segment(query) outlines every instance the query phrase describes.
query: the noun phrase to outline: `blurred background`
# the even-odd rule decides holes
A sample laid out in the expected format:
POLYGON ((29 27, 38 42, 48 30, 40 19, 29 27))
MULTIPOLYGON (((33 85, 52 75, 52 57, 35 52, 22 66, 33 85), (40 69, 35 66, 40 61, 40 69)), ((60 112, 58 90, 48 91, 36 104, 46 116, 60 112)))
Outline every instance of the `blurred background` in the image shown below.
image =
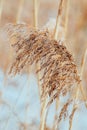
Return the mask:
MULTIPOLYGON (((27 24, 32 27, 33 27, 34 24, 33 15, 34 10, 33 5, 33 0, 0 0, 0 130, 37 130, 39 129, 40 119, 40 103, 38 91, 38 85, 35 73, 30 74, 28 73, 23 73, 14 77, 8 75, 8 71, 11 64, 13 60, 13 52, 10 51, 10 44, 8 40, 4 31, 2 31, 5 25, 9 23, 16 23, 18 18, 19 19, 19 23, 27 24)), ((69 5, 68 23, 67 32, 67 37, 66 41, 67 43, 67 47, 74 57, 75 59, 76 65, 77 63, 79 74, 81 71, 81 66, 87 46, 87 0, 70 0, 69 5)), ((47 21, 52 21, 52 25, 49 26, 55 26, 53 21, 55 21, 57 16, 58 4, 59 0, 39 0, 39 14, 38 18, 39 24, 39 28, 43 27, 49 22, 47 21)), ((87 130, 87 111, 84 105, 80 103, 79 107, 80 106, 77 112, 76 113, 74 118, 72 130, 87 130)), ((47 130, 52 130, 53 122, 54 122, 55 110, 55 101, 51 106, 48 114, 47 121, 47 130)), ((87 57, 86 55, 84 66, 82 77, 82 81, 85 93, 87 97, 87 57)), ((63 130, 68 130, 68 118, 63 124, 61 128, 63 130)), ((64 21, 62 21, 61 26, 65 25, 64 24, 64 21)))

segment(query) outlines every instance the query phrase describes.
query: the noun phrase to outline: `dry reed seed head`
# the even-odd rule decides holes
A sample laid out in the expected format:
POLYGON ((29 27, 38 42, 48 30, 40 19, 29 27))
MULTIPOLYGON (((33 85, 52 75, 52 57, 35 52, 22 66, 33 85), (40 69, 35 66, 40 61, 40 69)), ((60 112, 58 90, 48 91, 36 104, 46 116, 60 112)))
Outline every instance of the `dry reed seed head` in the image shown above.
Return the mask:
POLYGON ((18 73, 19 72, 28 64, 28 65, 32 65, 33 63, 37 64, 36 63, 40 62, 40 69, 35 71, 38 72, 36 73, 43 72, 42 76, 40 80, 42 84, 41 91, 41 93, 42 101, 48 94, 50 98, 50 103, 57 97, 62 93, 64 96, 67 92, 71 91, 72 87, 71 87, 74 83, 78 83, 80 81, 77 73, 77 69, 71 54, 69 53, 67 49, 64 45, 60 45, 59 42, 58 42, 53 39, 52 38, 50 33, 46 30, 37 30, 31 29, 27 32, 23 33, 27 35, 28 36, 23 36, 21 39, 21 35, 22 31, 18 27, 20 25, 17 25, 13 26, 13 31, 11 31, 10 36, 10 40, 12 35, 12 37, 15 37, 20 31, 20 36, 19 40, 14 43, 12 47, 16 48, 16 58, 13 63, 10 70, 10 73, 14 72, 14 74, 18 73), (15 32, 15 36, 14 33, 14 28, 18 28, 18 29, 19 31, 19 32, 15 32))
POLYGON ((60 114, 59 114, 57 123, 59 123, 63 118, 63 116, 65 120, 68 114, 68 107, 72 102, 74 100, 70 99, 64 104, 64 105, 61 109, 60 114))
POLYGON ((6 33, 7 32, 8 37, 9 35, 10 41, 12 44, 13 45, 19 41, 21 41, 21 42, 26 38, 28 38, 28 35, 30 31, 31 30, 27 24, 10 24, 12 23, 8 24, 5 25, 3 31, 4 29, 6 33))

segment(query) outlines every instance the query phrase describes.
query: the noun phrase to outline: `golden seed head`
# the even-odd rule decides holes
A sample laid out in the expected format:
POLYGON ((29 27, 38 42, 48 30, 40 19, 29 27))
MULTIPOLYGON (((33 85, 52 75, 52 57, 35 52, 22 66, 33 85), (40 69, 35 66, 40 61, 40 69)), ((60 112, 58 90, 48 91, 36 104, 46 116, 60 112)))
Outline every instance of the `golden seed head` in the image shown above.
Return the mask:
MULTIPOLYGON (((40 65, 40 69, 36 70, 36 73, 42 72, 42 76, 40 80, 42 84, 41 92, 41 96, 43 100, 46 95, 49 95, 50 99, 50 103, 51 102, 62 93, 64 95, 73 88, 71 86, 75 83, 79 82, 79 78, 77 74, 77 69, 71 54, 69 53, 67 49, 64 45, 60 45, 59 42, 58 42, 53 39, 52 38, 50 33, 46 30, 39 30, 29 29, 28 33, 26 36, 26 37, 21 36, 21 34, 24 31, 21 29, 22 30, 21 33, 17 33, 19 32, 16 33, 18 36, 19 34, 18 41, 14 42, 13 46, 16 50, 16 58, 14 61, 14 62, 11 67, 10 72, 14 72, 15 74, 19 72, 28 64, 28 65, 32 65, 33 63, 37 64, 39 61, 40 65)), ((13 38, 14 37, 16 36, 14 32, 13 30, 10 34, 10 40, 12 35, 13 38)), ((18 25, 17 25, 12 28, 17 28, 18 25)))

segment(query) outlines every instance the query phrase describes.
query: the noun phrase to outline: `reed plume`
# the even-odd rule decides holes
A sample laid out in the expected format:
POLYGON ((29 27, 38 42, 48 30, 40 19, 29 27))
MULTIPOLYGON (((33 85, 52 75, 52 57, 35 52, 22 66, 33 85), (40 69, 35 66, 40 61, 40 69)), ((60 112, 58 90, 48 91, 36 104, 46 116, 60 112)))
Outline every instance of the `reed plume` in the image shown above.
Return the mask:
MULTIPOLYGON (((73 59, 72 55, 68 52, 67 48, 62 44, 61 46, 60 43, 53 39, 52 40, 51 34, 47 31, 49 30, 41 30, 29 29, 28 35, 27 33, 26 37, 22 35, 23 36, 18 37, 17 41, 12 44, 13 48, 15 48, 16 53, 16 57, 10 69, 10 73, 14 72, 13 73, 15 74, 20 72, 27 64, 30 66, 33 64, 36 64, 40 62, 40 69, 36 70, 35 70, 37 74, 40 72, 42 73, 42 77, 41 77, 40 81, 42 81, 41 88, 41 96, 40 94, 42 101, 48 94, 50 98, 49 103, 51 103, 55 98, 59 97, 60 94, 65 95, 66 95, 67 92, 72 91, 70 90, 74 88, 72 87, 71 87, 74 83, 78 83, 80 81, 77 72, 76 66, 73 59)), ((9 35, 10 33, 10 39, 16 36, 15 31, 11 32, 9 28, 8 33, 9 35)), ((16 25, 12 25, 14 30, 18 28, 21 26, 21 30, 22 28, 22 26, 26 26, 24 25, 16 25)), ((19 31, 20 33, 20 28, 19 31)), ((16 33, 18 34, 17 31, 16 33)))

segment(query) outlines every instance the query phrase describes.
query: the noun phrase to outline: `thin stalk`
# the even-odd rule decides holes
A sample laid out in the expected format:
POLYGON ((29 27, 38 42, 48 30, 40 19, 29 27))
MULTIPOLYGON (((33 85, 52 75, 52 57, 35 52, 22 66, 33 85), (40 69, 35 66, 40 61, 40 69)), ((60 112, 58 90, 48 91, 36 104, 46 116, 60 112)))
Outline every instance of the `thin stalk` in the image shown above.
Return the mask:
POLYGON ((47 119, 50 106, 48 106, 46 113, 45 121, 44 125, 45 123, 45 127, 46 125, 47 119))
POLYGON ((45 129, 46 121, 45 123, 46 119, 47 115, 46 117, 48 110, 47 112, 48 108, 47 106, 49 98, 48 99, 47 95, 42 105, 42 109, 41 107, 42 110, 41 115, 41 119, 40 130, 45 130, 45 129))
MULTIPOLYGON (((33 16, 34 28, 37 29, 38 27, 38 0, 33 0, 33 7, 34 9, 33 16)), ((38 73, 37 77, 39 90, 39 97, 41 95, 40 92, 41 92, 40 87, 41 86, 40 83, 41 73, 38 73)), ((40 63, 41 62, 37 63, 36 67, 38 71, 40 68, 40 63)))
POLYGON ((83 97, 83 99, 85 103, 86 109, 87 107, 87 98, 85 92, 84 92, 82 84, 80 84, 80 88, 79 88, 81 93, 83 97))
MULTIPOLYGON (((87 55, 87 51, 86 49, 84 56, 81 67, 81 74, 80 75, 82 79, 82 75, 84 71, 84 67, 86 62, 87 55)), ((80 88, 79 88, 83 97, 85 103, 86 109, 87 107, 87 102, 86 104, 87 99, 86 95, 83 89, 82 82, 80 85, 80 88)))
POLYGON ((72 112, 69 118, 69 130, 73 129, 72 128, 73 120, 74 114, 77 108, 77 106, 76 102, 78 98, 79 92, 79 85, 78 83, 77 89, 75 95, 75 99, 74 97, 75 102, 73 106, 72 112))
POLYGON ((65 17, 65 21, 64 28, 65 40, 67 37, 67 33, 68 31, 67 32, 68 28, 69 14, 69 4, 70 0, 66 0, 66 6, 65 10, 66 8, 65 17))
POLYGON ((34 5, 33 3, 34 7, 34 16, 33 14, 34 18, 34 26, 37 30, 38 26, 38 0, 33 0, 34 5))
POLYGON ((58 36, 60 23, 61 19, 63 6, 64 0, 61 0, 59 6, 56 20, 56 25, 54 31, 54 39, 57 40, 58 36))
POLYGON ((77 108, 76 104, 73 108, 72 112, 69 118, 69 130, 73 129, 72 128, 72 126, 74 115, 77 109, 77 108))
POLYGON ((57 121, 57 113, 59 105, 59 101, 60 103, 59 98, 57 98, 56 101, 55 114, 54 122, 53 129, 53 130, 57 130, 58 126, 57 127, 58 123, 56 123, 57 121))
POLYGON ((82 78, 82 75, 84 71, 84 66, 86 62, 87 54, 87 49, 84 54, 84 55, 81 66, 81 74, 80 74, 82 78))
MULTIPOLYGON (((63 6, 64 2, 64 0, 61 0, 59 4, 59 6, 56 20, 56 25, 54 31, 54 35, 53 35, 55 40, 57 40, 58 36, 60 23, 61 19, 63 6)), ((56 110, 55 115, 54 124, 53 129, 56 130, 57 126, 56 125, 56 117, 59 104, 59 99, 56 99, 56 107, 55 112, 56 110)))
POLYGON ((1 24, 2 14, 3 6, 4 0, 0 0, 0 22, 1 24))
POLYGON ((22 11, 23 11, 24 0, 20 0, 18 11, 16 19, 16 23, 20 23, 22 11))
MULTIPOLYGON (((48 101, 48 97, 46 97, 41 107, 41 119, 40 126, 40 130, 45 130, 46 119, 48 111, 47 107, 48 101)), ((38 29, 38 0, 33 0, 34 6, 34 16, 33 14, 34 20, 34 25, 35 29, 38 29)), ((41 94, 41 89, 40 85, 41 87, 39 79, 40 81, 41 78, 41 73, 42 72, 38 73, 38 78, 37 76, 38 80, 39 93, 39 97, 41 94)), ((40 61, 37 65, 37 69, 41 68, 40 67, 40 61)), ((41 100, 41 99, 40 98, 40 100, 41 100)))
MULTIPOLYGON (((39 94, 39 98, 41 95, 41 82, 40 81, 42 73, 40 72, 38 72, 37 77, 38 88, 39 94)), ((36 67, 38 71, 40 68, 40 62, 36 64, 36 67)), ((40 100, 41 102, 41 97, 40 100)))

